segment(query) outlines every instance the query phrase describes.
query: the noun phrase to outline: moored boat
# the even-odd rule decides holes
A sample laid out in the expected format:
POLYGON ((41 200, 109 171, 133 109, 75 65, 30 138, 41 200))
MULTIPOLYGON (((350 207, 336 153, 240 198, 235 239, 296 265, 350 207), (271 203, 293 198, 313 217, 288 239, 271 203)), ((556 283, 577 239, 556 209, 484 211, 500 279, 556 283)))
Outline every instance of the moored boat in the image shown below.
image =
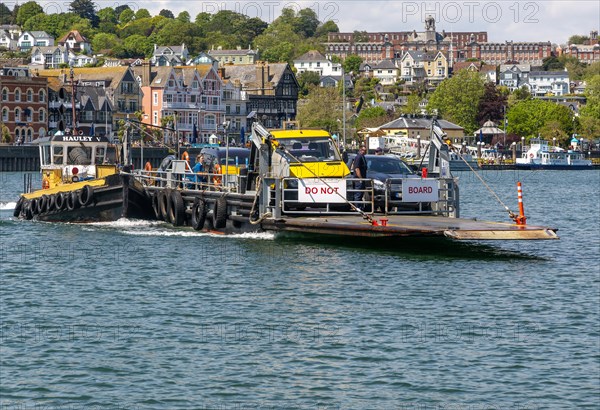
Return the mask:
POLYGON ((585 158, 584 153, 580 151, 570 150, 565 150, 555 146, 551 148, 547 141, 537 138, 531 140, 530 145, 527 150, 523 150, 522 158, 517 158, 515 164, 517 168, 528 169, 554 169, 571 170, 592 169, 592 161, 585 158))

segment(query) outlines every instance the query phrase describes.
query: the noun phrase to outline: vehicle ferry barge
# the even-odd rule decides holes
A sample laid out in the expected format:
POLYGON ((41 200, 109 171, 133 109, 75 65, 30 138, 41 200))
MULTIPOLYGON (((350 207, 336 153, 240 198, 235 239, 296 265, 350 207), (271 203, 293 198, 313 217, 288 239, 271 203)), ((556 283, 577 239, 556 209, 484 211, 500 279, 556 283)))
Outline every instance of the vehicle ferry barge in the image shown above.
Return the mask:
POLYGON ((366 180, 365 188, 358 188, 358 179, 351 177, 349 168, 344 162, 331 135, 325 131, 296 129, 268 130, 256 122, 249 137, 251 144, 247 159, 227 155, 219 160, 218 169, 212 164, 202 164, 206 172, 194 174, 187 160, 174 160, 165 171, 140 171, 130 174, 137 180, 143 183, 152 198, 154 217, 177 226, 190 225, 195 229, 231 233, 255 231, 294 232, 322 235, 379 237, 384 238, 427 237, 445 237, 460 240, 509 240, 558 239, 555 228, 527 225, 521 201, 519 215, 508 212, 515 223, 499 223, 460 218, 458 180, 451 175, 449 165, 449 149, 443 141, 444 134, 436 123, 432 124, 431 148, 427 168, 418 176, 390 179, 385 182, 385 203, 375 212, 373 181, 366 180))

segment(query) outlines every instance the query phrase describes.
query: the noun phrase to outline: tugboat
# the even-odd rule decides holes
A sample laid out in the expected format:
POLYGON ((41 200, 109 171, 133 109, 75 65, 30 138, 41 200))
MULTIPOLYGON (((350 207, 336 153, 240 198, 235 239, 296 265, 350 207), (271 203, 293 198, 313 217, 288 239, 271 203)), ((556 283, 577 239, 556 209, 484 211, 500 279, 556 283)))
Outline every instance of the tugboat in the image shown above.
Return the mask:
POLYGON ((150 200, 145 192, 143 184, 129 176, 127 165, 120 172, 115 164, 108 164, 107 156, 109 140, 105 137, 74 135, 59 132, 53 136, 41 138, 39 142, 42 183, 41 189, 22 194, 14 210, 14 216, 28 220, 33 219, 52 222, 85 222, 112 221, 122 218, 135 218, 148 219, 152 214, 147 210, 152 208, 150 200))
MULTIPOLYGON (((29 220, 33 219, 52 222, 90 222, 113 221, 121 218, 152 219, 151 202, 145 191, 143 184, 131 176, 127 130, 125 134, 125 142, 123 146, 125 164, 120 171, 116 164, 110 164, 107 157, 109 141, 105 136, 85 136, 74 127, 72 130, 59 131, 53 135, 38 139, 42 179, 41 189, 32 191, 30 186, 19 199, 14 210, 14 217, 29 220)), ((73 124, 75 124, 75 87, 71 70, 71 80, 73 87, 73 124)))

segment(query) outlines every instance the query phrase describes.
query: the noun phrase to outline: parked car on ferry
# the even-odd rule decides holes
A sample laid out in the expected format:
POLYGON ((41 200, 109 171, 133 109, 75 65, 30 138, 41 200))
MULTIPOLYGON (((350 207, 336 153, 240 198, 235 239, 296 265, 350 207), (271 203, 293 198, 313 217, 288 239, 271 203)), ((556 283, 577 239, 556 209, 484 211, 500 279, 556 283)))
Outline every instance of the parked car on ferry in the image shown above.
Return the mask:
MULTIPOLYGON (((383 209, 385 206, 385 184, 388 179, 411 178, 420 178, 408 164, 394 155, 371 155, 369 154, 364 156, 367 161, 367 173, 366 178, 373 179, 374 201, 375 207, 383 209)), ((392 183, 390 189, 390 195, 389 200, 400 200, 402 196, 402 189, 401 184, 392 183)), ((347 164, 353 174, 352 163, 357 154, 349 154, 347 164)))

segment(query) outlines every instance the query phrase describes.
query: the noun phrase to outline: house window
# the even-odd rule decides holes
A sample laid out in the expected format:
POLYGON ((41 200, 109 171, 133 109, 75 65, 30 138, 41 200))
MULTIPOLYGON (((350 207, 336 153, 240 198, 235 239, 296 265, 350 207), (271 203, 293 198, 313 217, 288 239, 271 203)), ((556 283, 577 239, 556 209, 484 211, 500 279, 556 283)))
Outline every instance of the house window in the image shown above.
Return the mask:
POLYGON ((3 90, 2 88, 2 101, 8 101, 8 91, 5 87, 3 90))
POLYGON ((153 94, 153 105, 158 105, 158 94, 159 93, 155 92, 153 94))
POLYGON ((45 94, 44 90, 40 90, 39 93, 39 102, 45 102, 45 94))
POLYGON ((21 92, 19 88, 18 88, 16 89, 15 90, 15 102, 20 102, 21 100, 21 92))
POLYGON ((4 107, 2 111, 2 121, 4 122, 8 122, 8 118, 9 114, 8 108, 4 107))
POLYGON ((33 91, 30 89, 28 89, 27 92, 27 102, 32 102, 33 100, 33 91))
POLYGON ((130 101, 129 104, 129 112, 136 112, 137 110, 137 102, 135 101, 130 101))
POLYGON ((158 125, 158 113, 159 112, 155 111, 153 113, 153 125, 158 125))
POLYGON ((15 122, 21 122, 21 112, 20 108, 16 108, 15 111, 15 122))

